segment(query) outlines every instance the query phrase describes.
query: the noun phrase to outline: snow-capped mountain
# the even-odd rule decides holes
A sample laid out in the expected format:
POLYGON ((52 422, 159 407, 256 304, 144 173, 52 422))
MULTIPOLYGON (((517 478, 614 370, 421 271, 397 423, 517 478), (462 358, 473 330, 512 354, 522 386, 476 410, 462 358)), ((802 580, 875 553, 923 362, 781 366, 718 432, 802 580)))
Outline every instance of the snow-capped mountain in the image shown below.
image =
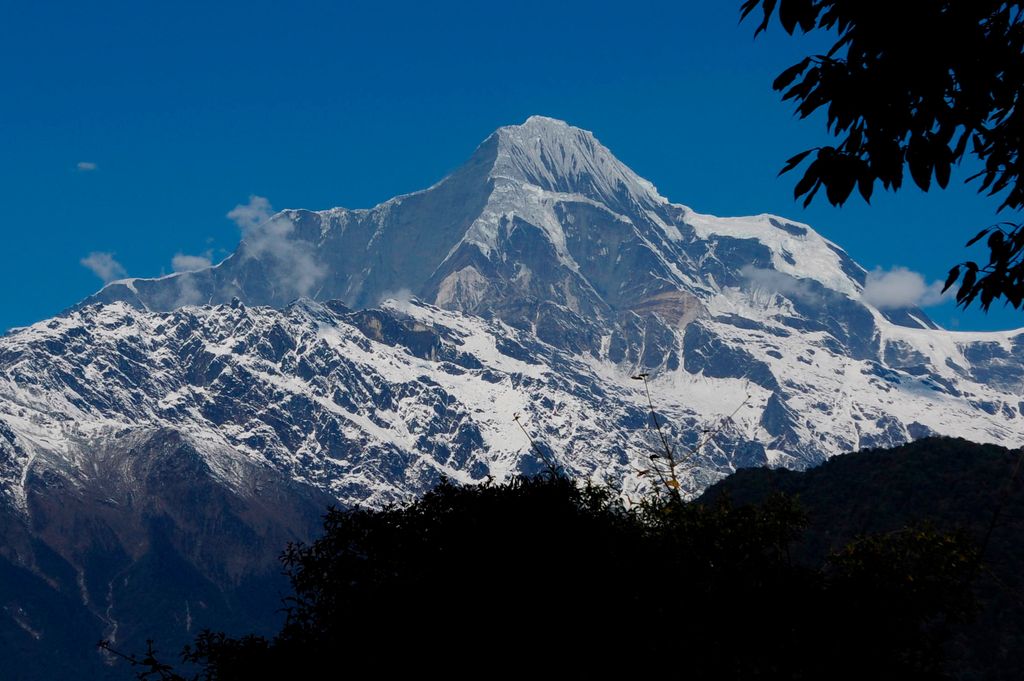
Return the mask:
POLYGON ((895 444, 933 431, 1008 444, 1023 431, 1018 394, 1024 380, 1024 342, 1018 333, 953 333, 938 329, 921 309, 878 310, 861 299, 867 273, 841 249, 806 226, 779 217, 716 218, 670 202, 616 158, 590 133, 550 118, 532 117, 521 125, 502 128, 487 138, 464 166, 428 190, 395 198, 369 210, 283 211, 248 230, 239 249, 222 263, 204 270, 155 279, 131 279, 111 284, 82 304, 121 301, 148 311, 171 311, 183 303, 221 304, 237 298, 250 305, 284 306, 300 295, 363 310, 399 293, 444 309, 502 322, 593 368, 603 385, 618 385, 637 372, 651 373, 658 402, 682 426, 686 413, 708 421, 732 412, 752 393, 733 424, 747 441, 764 447, 767 462, 801 466, 866 445, 895 444))
MULTIPOLYGON (((802 468, 856 448, 891 445, 935 433, 1016 446, 1024 432, 1024 332, 958 333, 941 330, 919 309, 879 310, 862 300, 866 272, 841 249, 805 225, 771 215, 720 219, 668 201, 587 132, 549 118, 535 117, 491 134, 463 167, 431 188, 362 210, 286 210, 269 216, 252 207, 242 243, 226 261, 196 272, 114 282, 65 314, 0 337, 0 508, 10 530, 0 557, 72 598, 107 636, 125 620, 123 588, 161 545, 198 571, 197 582, 222 591, 253 572, 256 563, 194 548, 263 537, 266 544, 303 536, 325 499, 375 506, 416 496, 445 476, 470 482, 538 469, 549 455, 578 475, 622 483, 628 495, 643 485, 653 443, 645 384, 631 377, 647 373, 656 411, 682 452, 706 443, 686 459, 684 482, 692 494, 739 467, 763 464, 802 468), (224 511, 200 527, 190 520, 190 488, 224 511)), ((190 631, 195 603, 186 596, 175 601, 175 623, 190 631)), ((38 631, 19 605, 6 607, 19 632, 38 631)))

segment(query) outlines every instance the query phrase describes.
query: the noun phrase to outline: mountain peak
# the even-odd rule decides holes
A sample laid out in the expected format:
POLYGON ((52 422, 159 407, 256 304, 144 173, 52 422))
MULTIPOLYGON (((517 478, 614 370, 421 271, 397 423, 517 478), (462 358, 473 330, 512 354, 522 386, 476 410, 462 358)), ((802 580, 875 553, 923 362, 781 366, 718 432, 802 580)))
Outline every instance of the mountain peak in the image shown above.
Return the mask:
MULTIPOLYGON (((522 124, 517 126, 504 126, 507 127, 515 127, 519 128, 532 126, 537 127, 557 128, 564 129, 581 130, 570 125, 566 121, 550 117, 536 114, 528 117, 526 121, 522 124)), ((593 134, 588 131, 582 131, 588 134, 593 134)))
POLYGON ((589 131, 573 126, 562 120, 533 114, 523 124, 500 127, 491 138, 497 138, 497 154, 491 176, 525 182, 549 191, 583 195, 614 205, 629 195, 644 204, 658 204, 667 202, 658 194, 654 185, 639 176, 619 160, 589 131))

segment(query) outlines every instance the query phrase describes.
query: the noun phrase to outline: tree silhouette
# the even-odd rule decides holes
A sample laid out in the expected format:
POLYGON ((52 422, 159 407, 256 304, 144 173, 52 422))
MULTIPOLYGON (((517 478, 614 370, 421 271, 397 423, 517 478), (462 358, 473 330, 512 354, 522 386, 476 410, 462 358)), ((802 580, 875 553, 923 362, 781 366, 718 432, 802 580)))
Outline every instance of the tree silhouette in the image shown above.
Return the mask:
POLYGON ((557 474, 473 487, 444 483, 411 505, 380 510, 333 510, 326 516, 323 536, 310 545, 291 545, 282 558, 293 587, 286 624, 272 640, 204 632, 185 656, 202 669, 197 678, 214 681, 266 678, 317 678, 370 671, 385 675, 440 674, 448 678, 475 678, 497 674, 656 675, 671 678, 941 678, 942 626, 962 619, 969 610, 971 550, 962 538, 920 529, 854 542, 843 553, 811 565, 792 562, 788 545, 800 534, 806 518, 792 500, 774 495, 758 505, 734 506, 724 497, 707 504, 684 502, 674 496, 652 497, 638 506, 626 508, 616 490, 575 483, 557 474))
MULTIPOLYGON (((980 179, 979 191, 1001 196, 1000 210, 1019 211, 1024 205, 1024 161, 1020 154, 1024 124, 1021 97, 1024 80, 1024 3, 992 0, 907 0, 897 3, 868 0, 745 0, 740 8, 743 20, 760 7, 762 14, 754 35, 765 30, 775 15, 786 33, 820 31, 836 35, 828 53, 808 56, 776 77, 773 87, 795 103, 797 114, 803 119, 824 108, 827 130, 839 138, 838 144, 803 151, 789 159, 781 172, 790 172, 809 159, 793 193, 808 205, 822 188, 831 204, 843 204, 855 189, 869 202, 876 183, 895 191, 903 185, 905 168, 918 186, 927 192, 933 181, 942 188, 948 185, 952 166, 971 153, 983 166, 967 180, 980 179)), ((1024 301, 1024 229, 1020 223, 1005 222, 981 230, 967 245, 986 237, 990 261, 982 266, 972 260, 951 268, 945 289, 960 280, 956 301, 965 308, 977 298, 985 311, 999 297, 1018 309, 1024 301)))

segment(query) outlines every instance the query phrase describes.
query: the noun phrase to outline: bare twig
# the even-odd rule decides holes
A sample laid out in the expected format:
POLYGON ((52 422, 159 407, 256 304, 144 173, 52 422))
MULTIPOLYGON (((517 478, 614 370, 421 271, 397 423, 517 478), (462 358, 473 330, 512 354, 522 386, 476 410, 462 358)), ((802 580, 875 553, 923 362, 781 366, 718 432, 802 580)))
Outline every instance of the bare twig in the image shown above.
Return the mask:
POLYGON ((553 475, 560 475, 561 471, 553 459, 540 448, 522 423, 520 413, 516 412, 513 416, 513 419, 527 438, 533 450, 540 458, 544 463, 547 468, 549 473, 553 475))
POLYGON ((753 397, 748 391, 744 400, 727 416, 722 419, 715 427, 703 429, 703 435, 692 449, 681 445, 684 456, 678 459, 675 456, 677 448, 670 444, 655 409, 648 382, 649 374, 645 372, 632 376, 633 380, 643 381, 652 422, 660 440, 663 454, 652 450, 650 456, 652 463, 651 469, 658 477, 663 487, 669 490, 676 499, 682 500, 682 488, 679 478, 679 465, 693 458, 721 432, 727 423, 734 422, 734 417, 753 397), (662 459, 666 463, 664 471, 657 465, 662 459))
POLYGON ((631 377, 635 380, 643 381, 652 421, 663 447, 664 455, 651 454, 652 462, 656 463, 663 458, 667 465, 667 477, 656 465, 652 466, 658 474, 663 484, 677 500, 681 500, 681 486, 676 473, 675 450, 669 443, 661 424, 658 419, 649 388, 648 373, 644 372, 631 377))
POLYGON ((186 681, 186 679, 173 671, 170 665, 160 662, 156 657, 153 640, 146 640, 146 654, 140 659, 132 654, 128 654, 114 648, 110 640, 103 639, 97 643, 97 647, 125 661, 132 667, 139 667, 143 669, 136 672, 136 677, 141 681, 148 681, 153 678, 162 681, 186 681))

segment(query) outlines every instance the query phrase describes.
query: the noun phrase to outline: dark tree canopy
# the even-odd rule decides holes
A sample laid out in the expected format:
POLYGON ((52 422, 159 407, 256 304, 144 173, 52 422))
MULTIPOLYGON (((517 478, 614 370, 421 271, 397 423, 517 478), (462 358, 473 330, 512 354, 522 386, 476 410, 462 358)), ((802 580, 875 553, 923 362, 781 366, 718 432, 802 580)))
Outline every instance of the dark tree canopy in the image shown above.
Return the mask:
MULTIPOLYGON (((824 108, 828 130, 840 140, 837 145, 806 150, 789 159, 782 172, 788 172, 810 159, 793 193, 808 205, 822 188, 831 204, 842 205, 856 188, 868 202, 877 181, 886 189, 900 189, 906 170, 921 190, 948 185, 952 167, 971 153, 983 166, 968 180, 980 180, 979 191, 1001 197, 1000 209, 1024 209, 1023 162, 1020 155, 1024 118, 1020 103, 1024 77, 1024 3, 989 0, 903 0, 897 3, 874 0, 744 0, 740 11, 743 19, 761 9, 756 34, 766 29, 775 15, 787 33, 819 31, 835 34, 835 41, 828 53, 809 56, 782 72, 772 84, 788 100, 793 100, 802 119, 824 108)), ((986 311, 994 299, 1003 298, 1018 309, 1024 301, 1024 230, 1020 224, 1006 222, 982 230, 967 246, 986 237, 990 260, 984 267, 969 261, 951 269, 945 288, 960 280, 956 301, 965 307, 977 299, 986 311)))
POLYGON ((801 566, 790 559, 789 545, 802 531, 804 516, 791 499, 774 496, 758 505, 738 507, 723 499, 706 505, 654 499, 627 509, 613 490, 578 485, 558 475, 471 487, 443 484, 409 507, 378 510, 333 511, 326 517, 324 535, 313 544, 290 547, 283 559, 294 589, 287 625, 272 639, 231 637, 208 632, 200 636, 187 658, 201 666, 200 679, 226 681, 266 678, 320 678, 323 669, 340 676, 438 674, 445 678, 487 678, 492 676, 643 677, 710 679, 797 678, 860 678, 941 679, 945 626, 965 619, 972 607, 968 584, 974 557, 967 540, 926 530, 906 530, 854 543, 836 556, 801 566))

